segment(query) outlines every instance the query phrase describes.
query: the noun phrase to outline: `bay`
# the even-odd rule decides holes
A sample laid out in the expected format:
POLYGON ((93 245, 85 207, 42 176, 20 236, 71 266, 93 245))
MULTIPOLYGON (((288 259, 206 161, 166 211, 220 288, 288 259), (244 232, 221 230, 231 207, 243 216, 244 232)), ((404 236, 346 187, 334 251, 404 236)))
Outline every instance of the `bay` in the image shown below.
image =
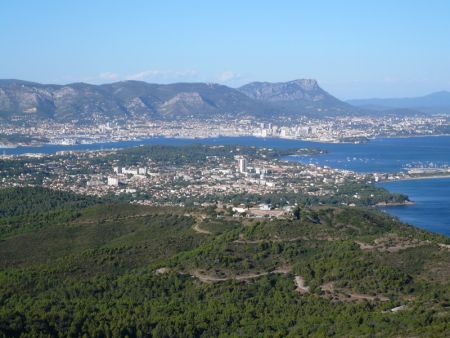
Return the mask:
POLYGON ((362 144, 326 143, 275 138, 239 137, 218 137, 203 139, 190 139, 158 137, 140 140, 114 142, 106 143, 67 145, 45 145, 38 147, 0 148, 0 153, 7 155, 18 155, 28 153, 42 153, 49 154, 65 150, 94 150, 131 147, 143 144, 156 144, 179 145, 195 143, 214 144, 232 144, 267 147, 296 148, 312 147, 327 150, 326 154, 314 156, 292 156, 285 159, 305 163, 311 163, 360 172, 398 172, 408 166, 425 165, 436 165, 441 166, 450 164, 450 136, 437 136, 435 137, 386 138, 378 138, 362 144))
POLYGON ((393 192, 397 192, 407 194, 415 203, 414 205, 402 206, 396 206, 381 208, 385 211, 400 218, 402 221, 433 232, 444 234, 450 236, 450 178, 418 180, 407 180, 392 182, 387 182, 379 185, 393 192))
MULTIPOLYGON (((81 151, 131 147, 148 144, 182 145, 195 143, 212 144, 233 144, 247 146, 255 146, 273 148, 301 148, 312 147, 327 150, 325 154, 310 156, 286 156, 284 160, 295 161, 306 164, 313 163, 318 165, 351 170, 358 172, 378 172, 389 173, 398 172, 408 167, 424 165, 448 166, 450 162, 450 136, 431 136, 429 137, 394 138, 378 138, 362 144, 336 144, 274 138, 240 137, 218 137, 203 139, 190 139, 158 137, 141 140, 125 141, 105 143, 74 145, 47 145, 36 147, 0 148, 0 153, 8 155, 18 155, 28 153, 42 153, 49 154, 65 150, 72 150, 81 151)), ((382 186, 393 192, 406 193, 416 204, 412 206, 404 206, 384 208, 383 210, 393 215, 398 216, 401 220, 425 229, 443 234, 450 235, 450 179, 422 179, 424 180, 403 181, 383 183, 382 186)))

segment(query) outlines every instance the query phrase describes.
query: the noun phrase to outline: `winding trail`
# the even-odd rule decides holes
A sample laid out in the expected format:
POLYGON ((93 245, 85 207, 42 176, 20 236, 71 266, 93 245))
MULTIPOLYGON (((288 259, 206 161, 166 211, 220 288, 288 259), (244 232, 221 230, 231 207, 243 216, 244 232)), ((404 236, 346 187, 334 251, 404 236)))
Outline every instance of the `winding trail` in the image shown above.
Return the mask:
POLYGON ((196 278, 203 282, 209 283, 210 282, 219 282, 233 280, 242 281, 246 281, 269 275, 270 274, 286 274, 291 272, 292 268, 290 267, 281 267, 271 271, 262 272, 258 273, 248 273, 239 275, 235 275, 226 277, 221 277, 213 276, 195 271, 190 274, 191 276, 196 278))
POLYGON ((248 280, 268 275, 269 273, 270 272, 254 273, 246 274, 227 277, 218 277, 200 273, 196 271, 191 274, 191 275, 196 278, 203 282, 217 282, 233 280, 248 280))
POLYGON ((209 235, 211 235, 211 232, 207 230, 203 229, 201 229, 198 222, 197 222, 193 224, 192 229, 198 233, 209 235))
POLYGON ((389 298, 382 295, 376 295, 374 296, 365 294, 357 293, 347 289, 339 289, 335 288, 334 282, 328 282, 319 287, 324 292, 329 295, 334 295, 338 300, 347 302, 356 301, 366 300, 373 301, 380 301, 382 302, 391 300, 389 298))
POLYGON ((96 224, 103 223, 105 222, 118 221, 130 219, 140 218, 158 215, 159 214, 153 213, 146 213, 144 214, 140 214, 124 216, 120 217, 110 218, 101 219, 89 220, 74 221, 71 223, 75 225, 96 224))
POLYGON ((243 234, 240 234, 239 239, 233 241, 233 243, 242 244, 257 244, 265 242, 273 242, 277 243, 282 242, 293 242, 303 240, 310 240, 310 239, 304 236, 295 237, 291 238, 283 239, 278 238, 270 239, 266 239, 248 240, 244 239, 243 234))
MULTIPOLYGON (((355 240, 355 243, 359 245, 361 250, 376 250, 380 252, 396 253, 397 252, 411 248, 427 245, 431 244, 431 241, 427 240, 423 241, 406 239, 402 237, 388 235, 388 236, 381 237, 374 240, 374 244, 365 243, 360 241, 355 240)), ((438 243, 439 247, 443 245, 438 243)))
POLYGON ((205 218, 206 217, 202 215, 198 215, 186 214, 183 216, 191 217, 195 219, 195 223, 192 225, 192 229, 196 232, 202 234, 209 235, 213 234, 211 232, 205 229, 200 228, 200 224, 205 218))

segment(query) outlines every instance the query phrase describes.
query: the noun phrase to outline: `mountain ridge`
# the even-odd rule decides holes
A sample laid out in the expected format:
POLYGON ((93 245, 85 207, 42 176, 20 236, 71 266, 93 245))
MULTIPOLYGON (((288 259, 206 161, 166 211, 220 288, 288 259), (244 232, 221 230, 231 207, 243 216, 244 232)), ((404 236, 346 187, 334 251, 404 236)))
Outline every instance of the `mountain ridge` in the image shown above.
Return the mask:
POLYGON ((424 95, 415 97, 383 98, 355 99, 345 101, 348 103, 358 107, 371 109, 409 109, 424 113, 429 113, 450 112, 450 92, 443 90, 424 95))
POLYGON ((341 101, 324 91, 315 80, 305 79, 279 83, 264 82, 264 86, 271 86, 277 89, 278 100, 269 100, 260 97, 256 98, 249 89, 260 83, 252 83, 237 89, 220 84, 199 82, 193 83, 184 82, 168 84, 159 84, 131 80, 97 85, 80 82, 68 84, 44 84, 14 79, 2 79, 0 83, 0 118, 8 119, 13 116, 21 118, 47 118, 59 121, 105 119, 142 117, 162 119, 223 117, 238 118, 251 116, 257 118, 277 118, 281 116, 292 116, 314 114, 340 114, 356 111, 349 105, 341 101))
POLYGON ((299 109, 310 112, 315 109, 325 112, 337 113, 355 113, 356 109, 350 105, 336 98, 321 88, 318 84, 317 80, 311 79, 299 79, 286 82, 252 82, 243 86, 238 88, 241 92, 254 99, 265 102, 269 102, 284 110, 294 112, 299 109), (332 112, 328 107, 333 107, 332 112))

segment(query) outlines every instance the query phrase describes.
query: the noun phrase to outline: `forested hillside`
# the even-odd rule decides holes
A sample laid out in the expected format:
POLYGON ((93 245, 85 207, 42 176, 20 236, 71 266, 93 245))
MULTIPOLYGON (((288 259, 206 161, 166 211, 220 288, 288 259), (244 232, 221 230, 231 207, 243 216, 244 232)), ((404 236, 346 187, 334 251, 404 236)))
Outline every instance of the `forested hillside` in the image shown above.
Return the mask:
POLYGON ((0 335, 7 337, 79 337, 127 337, 292 336, 364 336, 388 337, 411 336, 429 336, 442 337, 450 335, 450 239, 407 226, 385 214, 369 209, 316 206, 302 208, 289 218, 273 220, 237 218, 221 214, 218 209, 148 207, 110 202, 42 189, 29 188, 0 191, 0 335), (23 210, 12 205, 26 206, 23 210))

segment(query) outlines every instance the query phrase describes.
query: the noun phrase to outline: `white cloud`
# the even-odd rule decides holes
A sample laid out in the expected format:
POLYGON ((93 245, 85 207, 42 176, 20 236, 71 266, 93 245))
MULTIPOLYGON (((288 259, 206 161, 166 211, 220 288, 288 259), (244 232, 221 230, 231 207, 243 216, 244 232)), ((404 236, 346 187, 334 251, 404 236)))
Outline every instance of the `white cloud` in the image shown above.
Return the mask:
POLYGON ((150 69, 126 75, 121 74, 114 72, 107 71, 99 73, 90 77, 86 77, 81 81, 96 83, 106 83, 127 80, 133 80, 157 83, 191 82, 215 82, 230 85, 237 85, 246 80, 246 78, 239 73, 232 71, 224 71, 215 76, 206 77, 194 69, 179 70, 163 69, 150 69))
POLYGON ((103 72, 97 75, 99 76, 97 76, 99 79, 113 81, 117 80, 119 77, 120 76, 116 73, 110 72, 103 72))
MULTIPOLYGON (((108 72, 103 72, 87 77, 82 78, 81 80, 82 82, 93 83, 98 83, 113 82, 121 80, 119 79, 121 78, 119 74, 112 72, 106 71, 108 72)), ((79 79, 75 79, 75 81, 80 81, 79 79)), ((74 80, 69 80, 72 81, 74 80)))
POLYGON ((152 70, 147 70, 132 74, 125 77, 128 80, 153 81, 159 82, 157 81, 165 82, 172 81, 191 80, 197 78, 198 74, 196 70, 183 70, 179 71, 173 70, 162 70, 154 69, 152 70))
POLYGON ((217 80, 219 82, 226 83, 236 81, 241 79, 242 78, 241 74, 231 71, 225 71, 218 75, 217 80))

